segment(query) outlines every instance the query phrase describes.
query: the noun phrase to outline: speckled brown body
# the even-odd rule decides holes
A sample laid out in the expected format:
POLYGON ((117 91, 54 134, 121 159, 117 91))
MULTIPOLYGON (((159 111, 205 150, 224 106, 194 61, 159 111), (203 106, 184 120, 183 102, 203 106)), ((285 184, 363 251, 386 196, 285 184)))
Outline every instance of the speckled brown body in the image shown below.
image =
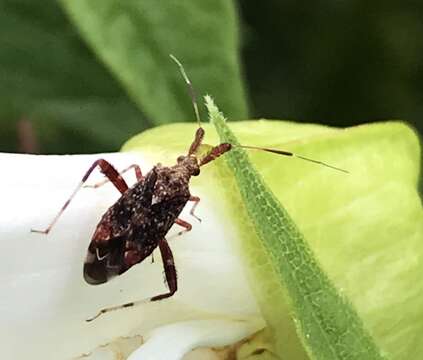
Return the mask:
POLYGON ((84 279, 91 284, 97 284, 104 283, 112 277, 121 274, 150 255, 166 235, 190 198, 189 183, 191 176, 199 174, 199 166, 195 157, 179 157, 177 165, 170 167, 166 167, 159 164, 152 168, 143 179, 123 193, 119 200, 107 210, 98 224, 88 249, 87 257, 84 266, 84 279))

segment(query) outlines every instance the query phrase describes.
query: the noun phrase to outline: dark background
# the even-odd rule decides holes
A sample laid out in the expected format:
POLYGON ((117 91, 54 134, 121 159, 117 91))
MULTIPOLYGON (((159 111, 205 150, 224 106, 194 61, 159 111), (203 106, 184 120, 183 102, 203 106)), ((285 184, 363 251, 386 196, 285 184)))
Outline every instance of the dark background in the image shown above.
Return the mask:
POLYGON ((401 1, 367 1, 363 0, 345 1, 340 0, 314 1, 240 1, 243 26, 243 48, 242 55, 245 66, 253 116, 318 122, 340 126, 349 126, 360 123, 388 119, 404 119, 423 131, 423 2, 401 1))
MULTIPOLYGON (((241 55, 250 109, 250 118, 286 119, 344 126, 389 119, 403 119, 422 131, 423 95, 423 3, 415 1, 306 1, 244 1, 238 3, 241 31, 241 55)), ((126 94, 122 87, 92 53, 56 2, 46 1, 43 7, 31 1, 1 0, 0 5, 0 150, 9 152, 28 151, 43 153, 85 153, 118 150, 121 144, 131 136, 153 125, 138 109, 126 94), (58 69, 57 62, 62 62, 68 53, 77 54, 69 64, 63 63, 58 69), (23 76, 30 62, 37 75, 23 76), (42 54, 36 42, 41 39, 45 45, 42 54)))

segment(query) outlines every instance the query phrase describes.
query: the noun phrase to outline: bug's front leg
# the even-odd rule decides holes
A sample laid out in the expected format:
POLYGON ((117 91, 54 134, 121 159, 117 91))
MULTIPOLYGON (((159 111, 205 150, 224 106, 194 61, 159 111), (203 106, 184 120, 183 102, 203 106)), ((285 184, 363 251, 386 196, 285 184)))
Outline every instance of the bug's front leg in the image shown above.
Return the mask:
POLYGON ((190 215, 197 219, 200 223, 201 221, 201 219, 194 214, 194 212, 196 208, 200 201, 200 197, 196 196, 190 196, 189 202, 190 201, 194 202, 194 203, 190 211, 190 215))
POLYGON ((78 192, 83 186, 86 181, 90 175, 97 166, 100 167, 100 171, 106 176, 121 193, 124 193, 128 188, 128 186, 123 178, 119 174, 115 168, 107 161, 103 159, 98 159, 92 164, 81 180, 81 181, 73 192, 68 200, 64 204, 60 210, 49 225, 43 230, 31 229, 31 232, 41 233, 44 234, 48 234, 72 200, 78 192))
MULTIPOLYGON (((176 224, 186 229, 182 231, 180 231, 177 235, 179 236, 186 232, 188 232, 192 230, 192 225, 186 221, 178 218, 175 221, 176 224)), ((197 206, 201 199, 197 196, 190 196, 189 201, 195 202, 194 203, 190 211, 190 215, 197 219, 197 220, 201 222, 201 219, 194 214, 194 212, 197 206)))

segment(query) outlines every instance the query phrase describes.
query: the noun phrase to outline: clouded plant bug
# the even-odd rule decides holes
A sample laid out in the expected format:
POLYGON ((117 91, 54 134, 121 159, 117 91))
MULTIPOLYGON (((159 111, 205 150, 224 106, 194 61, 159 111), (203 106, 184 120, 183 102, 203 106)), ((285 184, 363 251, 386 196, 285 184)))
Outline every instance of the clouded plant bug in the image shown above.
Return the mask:
MULTIPOLYGON (((189 183, 192 176, 199 176, 201 168, 232 149, 234 145, 225 142, 213 147, 204 155, 197 154, 206 132, 201 125, 197 102, 192 85, 181 63, 172 54, 171 57, 177 64, 190 92, 195 115, 198 125, 194 138, 186 154, 178 157, 175 165, 167 167, 158 163, 144 176, 138 164, 131 165, 120 173, 106 160, 98 159, 90 166, 77 187, 45 230, 30 229, 34 233, 48 234, 78 192, 83 186, 93 171, 98 167, 107 179, 93 187, 100 186, 109 180, 122 195, 104 214, 96 227, 89 246, 83 268, 84 279, 88 284, 96 285, 104 283, 116 276, 122 274, 148 257, 158 247, 161 254, 168 291, 144 300, 130 302, 120 305, 102 309, 93 317, 86 321, 92 321, 102 314, 118 309, 132 307, 143 302, 160 300, 171 297, 177 290, 177 274, 172 252, 166 239, 167 234, 174 223, 185 229, 178 234, 192 230, 192 225, 178 217, 188 202, 194 203, 189 213, 199 220, 193 213, 201 198, 190 193, 189 183), (121 175, 132 169, 135 171, 137 182, 130 188, 121 175)), ((236 145, 241 148, 259 150, 286 156, 292 156, 345 172, 345 170, 283 150, 245 145, 236 145)))

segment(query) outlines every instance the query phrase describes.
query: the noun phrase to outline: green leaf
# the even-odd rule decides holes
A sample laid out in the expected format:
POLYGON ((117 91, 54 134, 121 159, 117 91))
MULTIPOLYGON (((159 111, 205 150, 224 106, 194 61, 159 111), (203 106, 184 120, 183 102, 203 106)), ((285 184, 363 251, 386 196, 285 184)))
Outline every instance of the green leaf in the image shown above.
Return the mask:
POLYGON ((169 53, 173 54, 183 62, 198 93, 210 92, 217 94, 225 112, 235 119, 245 118, 247 114, 245 96, 240 75, 238 55, 238 39, 235 7, 232 0, 205 0, 201 1, 183 0, 175 2, 146 0, 147 1, 129 0, 124 2, 116 0, 60 0, 63 6, 86 39, 98 55, 122 83, 130 95, 148 117, 157 124, 165 123, 177 120, 182 121, 193 119, 192 105, 186 95, 187 90, 176 66, 169 58, 169 53))
MULTIPOLYGON (((344 129, 337 129, 314 124, 302 124, 284 121, 261 120, 236 122, 230 124, 242 144, 282 148, 350 170, 348 175, 294 158, 287 158, 261 152, 250 152, 249 156, 266 183, 288 211, 304 235, 317 259, 339 291, 351 301, 381 350, 394 360, 417 359, 423 352, 423 345, 419 336, 423 331, 422 281, 423 263, 421 256, 423 249, 423 208, 416 189, 419 175, 420 150, 417 135, 402 122, 376 123, 344 129)), ((309 359, 297 334, 285 289, 258 238, 247 214, 231 169, 225 165, 225 155, 203 168, 199 177, 193 178, 192 185, 196 192, 200 192, 215 202, 215 209, 222 217, 222 227, 232 234, 235 227, 239 235, 233 239, 242 256, 263 315, 272 333, 277 335, 274 340, 279 357, 294 360, 309 359)), ((123 151, 140 151, 154 163, 174 164, 178 155, 186 153, 196 128, 195 124, 173 124, 148 130, 127 142, 123 151)), ((216 144, 219 140, 211 126, 204 124, 207 143, 216 144)), ((201 215, 202 204, 197 213, 201 215)))
POLYGON ((74 137, 76 133, 85 140, 77 144, 77 152, 81 153, 100 152, 102 151, 109 152, 114 149, 118 149, 129 135, 146 128, 149 124, 142 120, 141 114, 135 106, 131 106, 127 99, 117 99, 109 100, 98 98, 72 99, 65 99, 61 98, 57 99, 51 98, 51 99, 39 102, 30 115, 39 129, 39 133, 44 134, 48 139, 49 144, 56 140, 58 149, 60 148, 61 136, 57 140, 51 129, 55 127, 60 126, 71 131, 74 137))
MULTIPOLYGON (((312 252, 305 239, 291 218, 251 164, 244 150, 236 147, 226 158, 234 173, 242 197, 250 217, 258 234, 263 248, 281 284, 286 287, 296 321, 297 329, 303 343, 312 359, 382 359, 380 352, 363 325, 355 310, 345 297, 341 295, 322 269, 312 252)), ((239 144, 236 138, 226 125, 224 117, 217 109, 210 97, 206 97, 206 102, 209 112, 211 121, 215 126, 223 142, 228 142, 232 144, 239 144)))
POLYGON ((22 119, 33 121, 36 135, 42 145, 41 152, 90 152, 117 149, 130 135, 140 131, 150 124, 143 121, 139 111, 118 84, 84 44, 56 1, 35 2, 30 0, 7 0, 0 3, 0 46, 1 50, 0 63, 0 122, 2 130, 0 137, 0 150, 9 151, 16 148, 16 121, 22 119))

